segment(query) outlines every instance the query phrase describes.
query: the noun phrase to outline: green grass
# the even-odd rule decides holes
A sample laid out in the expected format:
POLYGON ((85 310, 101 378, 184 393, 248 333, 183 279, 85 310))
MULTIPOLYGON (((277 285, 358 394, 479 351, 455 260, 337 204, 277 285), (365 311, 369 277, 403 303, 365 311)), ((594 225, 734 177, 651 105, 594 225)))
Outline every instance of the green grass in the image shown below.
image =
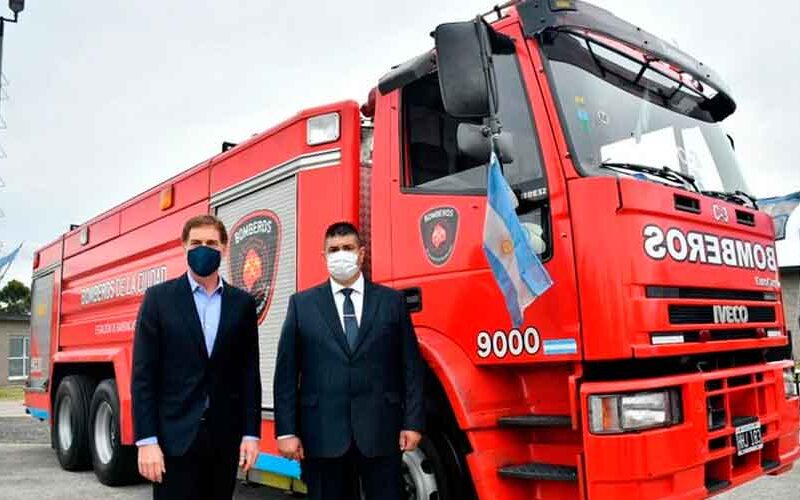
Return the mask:
POLYGON ((17 400, 22 400, 24 397, 23 386, 6 386, 4 387, 0 387, 0 401, 4 400, 8 400, 12 401, 17 400))

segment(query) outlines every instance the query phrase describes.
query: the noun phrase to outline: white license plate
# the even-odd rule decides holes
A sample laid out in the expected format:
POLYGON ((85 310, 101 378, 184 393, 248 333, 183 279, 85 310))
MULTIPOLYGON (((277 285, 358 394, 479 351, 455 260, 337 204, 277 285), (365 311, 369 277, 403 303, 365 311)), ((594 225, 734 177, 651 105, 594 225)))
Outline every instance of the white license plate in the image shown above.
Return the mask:
POLYGON ((735 432, 735 436, 737 452, 737 456, 741 456, 746 454, 763 448, 763 440, 761 432, 761 425, 759 420, 751 423, 736 427, 735 432))

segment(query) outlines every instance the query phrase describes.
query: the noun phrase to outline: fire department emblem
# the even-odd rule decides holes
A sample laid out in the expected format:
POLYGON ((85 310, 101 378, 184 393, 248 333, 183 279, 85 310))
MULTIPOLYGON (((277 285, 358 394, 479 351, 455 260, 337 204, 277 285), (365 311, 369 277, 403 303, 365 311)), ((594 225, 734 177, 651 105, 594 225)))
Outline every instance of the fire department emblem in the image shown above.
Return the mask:
POLYGON ((728 210, 726 207, 715 204, 712 204, 712 210, 713 216, 716 221, 728 223, 729 221, 729 215, 728 210))
POLYGON ((273 212, 265 210, 251 213, 245 216, 236 223, 231 232, 228 266, 230 279, 233 285, 249 292, 256 300, 257 313, 259 324, 263 321, 269 309, 274 289, 274 283, 276 275, 281 233, 281 228, 279 219, 273 212))
POLYGON ((428 211, 421 217, 421 235, 426 254, 431 263, 438 266, 444 265, 452 255, 455 245, 458 227, 458 221, 459 215, 457 209, 450 207, 438 207, 428 211))

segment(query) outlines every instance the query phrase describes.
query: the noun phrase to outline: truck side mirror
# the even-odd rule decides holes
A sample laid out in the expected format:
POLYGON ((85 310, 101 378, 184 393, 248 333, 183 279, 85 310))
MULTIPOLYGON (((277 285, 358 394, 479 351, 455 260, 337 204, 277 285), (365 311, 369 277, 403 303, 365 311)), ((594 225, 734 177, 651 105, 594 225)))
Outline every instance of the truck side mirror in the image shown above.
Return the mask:
POLYGON ((9 0, 9 7, 11 11, 15 14, 15 17, 17 15, 24 10, 25 2, 24 0, 9 0))
MULTIPOLYGON (((482 125, 467 123, 459 123, 457 130, 457 143, 459 154, 464 156, 478 165, 486 164, 489 160, 492 149, 492 144, 488 128, 482 125)), ((502 164, 512 163, 514 159, 513 135, 508 132, 503 132, 498 136, 497 145, 497 154, 499 159, 502 164)))
POLYGON ((440 88, 445 111, 452 116, 458 118, 482 118, 490 115, 489 64, 488 56, 482 55, 491 51, 484 23, 477 20, 466 22, 447 23, 439 25, 434 32, 440 88))

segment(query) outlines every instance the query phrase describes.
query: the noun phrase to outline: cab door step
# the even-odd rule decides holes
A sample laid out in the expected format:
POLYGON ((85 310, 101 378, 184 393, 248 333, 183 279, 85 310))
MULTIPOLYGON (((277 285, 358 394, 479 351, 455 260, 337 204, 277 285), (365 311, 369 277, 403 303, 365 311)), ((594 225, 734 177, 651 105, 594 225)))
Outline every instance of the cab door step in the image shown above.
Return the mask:
POLYGON ((532 480, 559 481, 573 482, 577 481, 577 469, 574 467, 539 463, 529 463, 527 464, 506 466, 499 469, 498 472, 502 477, 532 480))
POLYGON ((500 427, 571 427, 572 421, 571 416, 553 415, 540 415, 531 414, 526 415, 502 417, 497 420, 500 427))

